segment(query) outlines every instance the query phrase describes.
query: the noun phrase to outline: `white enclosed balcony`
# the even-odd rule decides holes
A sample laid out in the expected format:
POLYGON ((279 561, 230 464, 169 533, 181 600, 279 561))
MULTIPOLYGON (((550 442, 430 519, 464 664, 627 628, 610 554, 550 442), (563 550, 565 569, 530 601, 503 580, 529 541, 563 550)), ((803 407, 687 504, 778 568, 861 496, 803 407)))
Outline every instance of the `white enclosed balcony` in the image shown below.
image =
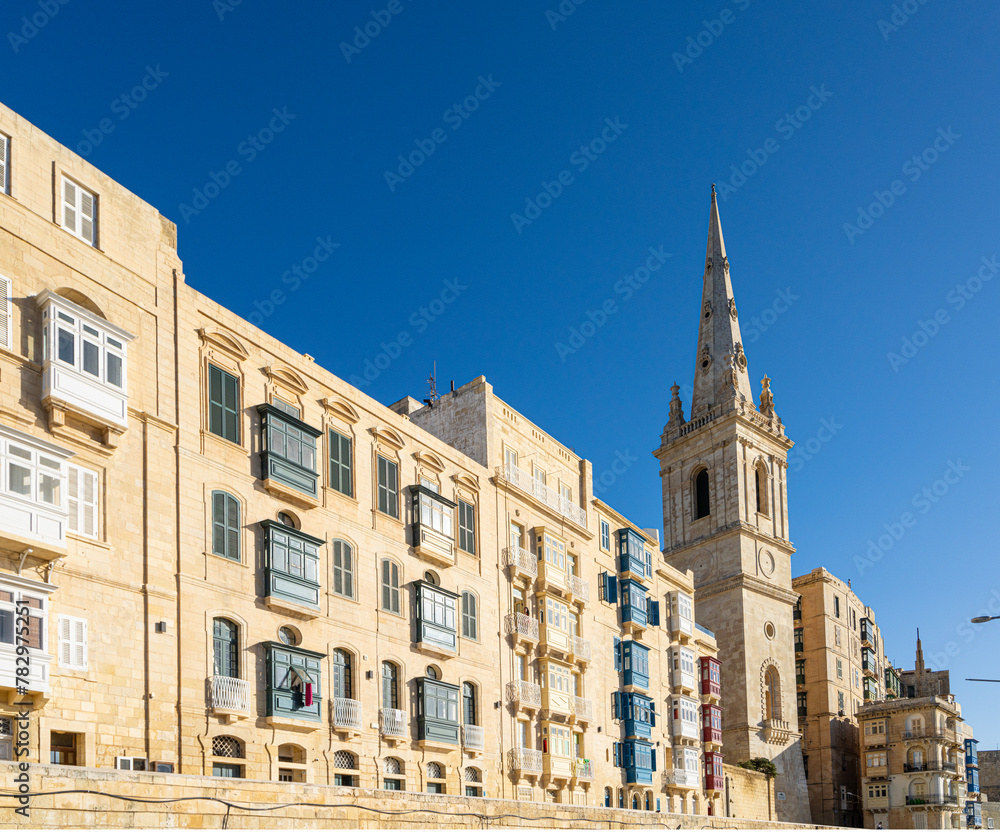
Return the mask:
POLYGON ((663 784, 666 786, 672 786, 688 788, 700 788, 700 777, 698 772, 681 769, 671 769, 663 772, 663 784))

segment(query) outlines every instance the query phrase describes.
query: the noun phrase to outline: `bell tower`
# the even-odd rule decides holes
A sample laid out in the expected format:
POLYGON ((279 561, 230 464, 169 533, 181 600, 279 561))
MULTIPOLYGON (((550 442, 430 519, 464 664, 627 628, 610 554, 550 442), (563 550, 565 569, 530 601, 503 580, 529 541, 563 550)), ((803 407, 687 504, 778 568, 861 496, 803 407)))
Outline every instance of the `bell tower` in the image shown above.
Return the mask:
POLYGON ((690 419, 685 419, 678 384, 673 386, 668 420, 657 451, 662 482, 665 560, 675 568, 694 571, 696 621, 716 633, 722 663, 723 747, 727 761, 733 764, 755 757, 768 757, 779 771, 774 784, 779 821, 808 823, 811 819, 798 728, 793 620, 797 595, 792 588, 791 556, 795 550, 788 538, 787 495, 787 454, 792 445, 775 410, 769 377, 763 377, 759 408, 753 398, 716 197, 713 185, 690 419))

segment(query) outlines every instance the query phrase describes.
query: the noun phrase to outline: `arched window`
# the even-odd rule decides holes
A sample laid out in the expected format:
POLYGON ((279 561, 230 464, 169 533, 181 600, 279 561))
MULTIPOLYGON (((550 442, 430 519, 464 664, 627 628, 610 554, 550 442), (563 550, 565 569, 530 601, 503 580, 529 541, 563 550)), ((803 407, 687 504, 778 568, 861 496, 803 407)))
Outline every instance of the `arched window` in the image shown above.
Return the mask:
POLYGON ((709 475, 707 469, 701 469, 697 474, 695 478, 695 520, 710 515, 710 502, 709 475))
POLYGON ((604 806, 611 809, 612 803, 612 789, 609 787, 605 787, 604 792, 604 806))
POLYGON ((351 655, 343 649, 335 649, 333 656, 333 694, 334 698, 352 699, 351 655))
POLYGON ((618 790, 618 807, 623 809, 625 805, 624 790, 620 788, 618 790))
POLYGON ((754 475, 756 502, 756 512, 766 516, 769 514, 767 489, 768 483, 768 475, 763 463, 758 463, 754 469, 754 475))
POLYGON ((218 757, 234 758, 241 759, 245 756, 243 743, 238 738, 227 736, 217 736, 212 739, 212 755, 218 757))
POLYGON ((382 708, 398 709, 398 685, 399 673, 397 665, 392 662, 384 661, 382 664, 382 708))
POLYGON ((461 596, 462 616, 462 637, 477 640, 478 636, 477 599, 473 593, 468 591, 464 591, 461 596))
POLYGON ((381 609, 399 615, 401 610, 400 599, 400 572, 399 567, 395 562, 384 558, 381 562, 381 609))
POLYGON ((765 673, 765 686, 764 697, 765 701, 764 716, 765 720, 781 720, 780 679, 777 670, 774 666, 770 666, 765 673))
POLYGON ((477 714, 476 688, 474 684, 466 682, 462 685, 463 697, 463 723, 466 725, 478 725, 477 714))
POLYGON ((236 561, 240 561, 240 506, 238 500, 232 495, 223 491, 212 491, 212 553, 236 561))
POLYGON ((333 593, 351 599, 355 598, 354 585, 354 564, 353 549, 349 543, 340 539, 332 541, 333 567, 333 593))
POLYGON ((384 761, 384 773, 391 775, 399 775, 403 773, 403 762, 401 759, 394 757, 387 757, 384 761))
POLYGON ((350 770, 358 770, 357 758, 352 752, 344 750, 337 750, 334 755, 334 768, 350 770))
POLYGON ((632 810, 637 810, 640 808, 639 803, 639 797, 637 793, 633 792, 631 798, 631 806, 632 810))
POLYGON ((213 675, 231 678, 240 678, 238 637, 239 633, 238 625, 230 620, 223 618, 214 618, 213 623, 213 646, 214 662, 213 675))

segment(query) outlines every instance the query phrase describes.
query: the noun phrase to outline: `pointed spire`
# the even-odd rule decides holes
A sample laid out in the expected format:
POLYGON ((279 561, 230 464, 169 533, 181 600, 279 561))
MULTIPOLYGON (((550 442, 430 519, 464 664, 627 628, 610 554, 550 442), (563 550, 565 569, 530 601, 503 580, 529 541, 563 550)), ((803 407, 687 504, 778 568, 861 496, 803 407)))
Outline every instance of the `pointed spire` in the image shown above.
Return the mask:
POLYGON ((664 429, 667 432, 674 430, 684 425, 685 421, 683 411, 683 404, 679 395, 680 387, 675 381, 671 388, 672 397, 670 403, 668 422, 664 429))
POLYGON ((917 628, 916 660, 915 661, 915 672, 918 674, 923 674, 925 667, 921 639, 920 640, 919 628, 917 628))
POLYGON ((720 406, 727 411, 738 401, 753 405, 753 397, 747 373, 747 361, 743 349, 735 300, 729 274, 729 264, 722 231, 715 189, 713 184, 703 286, 701 313, 693 395, 691 406, 691 419, 696 418, 720 406))

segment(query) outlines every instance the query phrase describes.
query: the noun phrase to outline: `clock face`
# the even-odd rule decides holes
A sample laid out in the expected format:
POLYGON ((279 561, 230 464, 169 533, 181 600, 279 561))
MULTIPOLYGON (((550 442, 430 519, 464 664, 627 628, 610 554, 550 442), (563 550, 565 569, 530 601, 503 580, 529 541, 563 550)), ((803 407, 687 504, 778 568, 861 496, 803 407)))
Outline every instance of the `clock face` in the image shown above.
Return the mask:
POLYGON ((775 560, 771 552, 764 549, 759 555, 759 567, 762 575, 768 578, 772 577, 775 570, 775 560))
POLYGON ((699 555, 693 563, 692 567, 696 584, 702 584, 711 578, 714 572, 715 566, 715 558, 713 553, 709 552, 704 552, 699 555))

